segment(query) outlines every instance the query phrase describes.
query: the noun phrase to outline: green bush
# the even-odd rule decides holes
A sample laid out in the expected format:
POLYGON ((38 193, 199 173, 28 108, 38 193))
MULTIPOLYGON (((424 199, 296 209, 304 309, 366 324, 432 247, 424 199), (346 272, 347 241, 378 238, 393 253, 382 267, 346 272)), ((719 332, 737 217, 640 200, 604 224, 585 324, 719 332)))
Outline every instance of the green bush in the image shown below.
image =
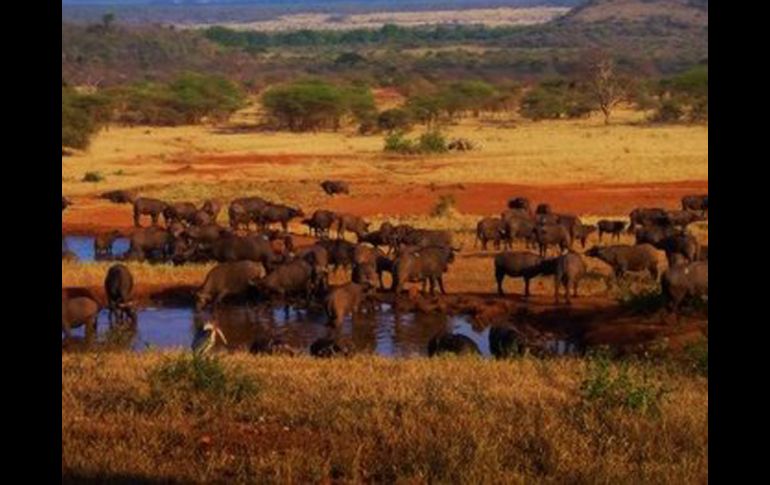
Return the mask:
POLYGON ((423 134, 416 140, 411 140, 407 139, 402 131, 395 131, 386 136, 385 141, 384 151, 405 154, 425 154, 444 153, 448 151, 447 141, 444 135, 436 130, 432 130, 423 134))
POLYGON ((445 136, 435 129, 420 136, 417 146, 418 152, 427 154, 434 153, 444 153, 448 151, 447 142, 445 136))
POLYGON ((305 131, 323 129, 339 129, 344 116, 350 116, 359 121, 371 123, 376 111, 372 94, 368 87, 354 87, 342 88, 323 81, 312 80, 271 87, 262 95, 262 104, 273 120, 276 127, 280 129, 286 128, 292 131, 305 131))
POLYGON ((546 119, 559 119, 566 110, 566 106, 563 94, 559 90, 549 89, 541 86, 535 88, 524 96, 520 105, 520 113, 523 117, 531 119, 536 121, 546 119))
POLYGON ((174 126, 186 124, 197 124, 207 119, 214 121, 223 121, 245 105, 245 93, 232 82, 222 77, 188 73, 167 84, 144 82, 112 89, 109 93, 117 104, 116 120, 123 123, 162 126, 174 126))
POLYGON ((62 87, 62 146, 80 149, 87 148, 92 137, 109 118, 111 107, 110 99, 102 95, 90 95, 80 94, 70 88, 62 87))
POLYGON ((652 118, 653 121, 663 123, 671 123, 680 121, 684 115, 684 111, 679 102, 672 100, 666 100, 661 102, 654 114, 652 118))
POLYGON ((385 141, 384 151, 389 152, 393 152, 403 154, 412 154, 417 152, 417 149, 414 143, 410 140, 406 138, 404 133, 400 131, 396 131, 386 136, 385 141))
POLYGON ((626 360, 615 365, 604 352, 588 356, 588 372, 581 385, 581 389, 583 397, 587 403, 607 409, 619 408, 636 412, 658 414, 660 410, 660 405, 667 391, 661 384, 651 383, 641 364, 633 369, 626 360))
POLYGON ((186 401, 192 405, 198 404, 203 408, 212 402, 220 404, 237 403, 256 394, 259 389, 257 383, 251 378, 236 369, 225 369, 220 360, 214 356, 206 356, 185 354, 172 358, 167 358, 160 364, 149 371, 147 378, 151 392, 151 400, 159 405, 174 399, 186 401))
POLYGON ((390 133, 397 130, 404 132, 408 131, 411 127, 413 121, 410 112, 404 109, 398 108, 394 108, 392 109, 384 110, 377 116, 377 126, 382 130, 384 130, 390 133))

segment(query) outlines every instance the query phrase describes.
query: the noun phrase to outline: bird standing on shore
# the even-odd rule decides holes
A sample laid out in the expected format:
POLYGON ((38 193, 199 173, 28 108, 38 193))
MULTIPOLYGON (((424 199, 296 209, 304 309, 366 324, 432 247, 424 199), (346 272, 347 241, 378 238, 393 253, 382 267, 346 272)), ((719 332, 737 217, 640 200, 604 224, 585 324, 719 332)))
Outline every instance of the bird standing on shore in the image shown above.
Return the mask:
POLYGON ((195 355, 204 355, 210 352, 215 346, 217 341, 217 337, 220 337, 223 343, 227 346, 227 340, 219 327, 213 322, 207 322, 196 335, 192 344, 192 349, 195 355))

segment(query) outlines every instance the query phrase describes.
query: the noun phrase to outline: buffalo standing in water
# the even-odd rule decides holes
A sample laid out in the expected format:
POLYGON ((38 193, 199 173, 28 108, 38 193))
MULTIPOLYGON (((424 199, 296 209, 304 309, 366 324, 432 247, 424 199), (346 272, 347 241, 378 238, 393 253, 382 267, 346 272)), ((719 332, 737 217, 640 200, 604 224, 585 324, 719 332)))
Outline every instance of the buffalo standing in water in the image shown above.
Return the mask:
POLYGON ((200 311, 210 303, 216 306, 229 296, 242 295, 248 292, 253 286, 252 282, 260 278, 264 273, 262 266, 252 261, 236 261, 238 262, 223 263, 219 264, 209 271, 202 286, 196 293, 196 310, 200 311))
POLYGON ((121 323, 127 320, 132 323, 136 323, 136 313, 132 306, 132 293, 134 285, 133 277, 129 269, 124 264, 115 264, 109 268, 104 282, 105 292, 108 301, 109 317, 110 325, 116 320, 121 323))
POLYGON ((442 332, 431 339, 428 345, 428 356, 431 357, 447 353, 452 353, 458 355, 481 355, 478 347, 473 340, 466 336, 458 334, 454 334, 442 332))
POLYGON ((330 291, 325 300, 325 309, 329 320, 329 325, 338 328, 342 325, 345 316, 349 314, 354 315, 359 313, 361 306, 365 303, 367 295, 373 288, 370 284, 366 283, 361 284, 353 283, 347 283, 347 284, 336 287, 330 291))

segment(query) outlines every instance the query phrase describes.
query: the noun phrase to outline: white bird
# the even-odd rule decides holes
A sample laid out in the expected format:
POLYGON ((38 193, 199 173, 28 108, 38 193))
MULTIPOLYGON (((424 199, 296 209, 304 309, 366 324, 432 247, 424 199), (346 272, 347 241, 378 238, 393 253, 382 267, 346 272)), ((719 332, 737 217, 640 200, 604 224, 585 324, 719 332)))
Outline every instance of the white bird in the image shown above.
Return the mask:
POLYGON ((206 354, 211 351, 216 344, 217 337, 220 337, 223 343, 227 346, 227 340, 219 327, 213 322, 207 322, 196 335, 192 344, 192 349, 195 355, 201 355, 206 354))

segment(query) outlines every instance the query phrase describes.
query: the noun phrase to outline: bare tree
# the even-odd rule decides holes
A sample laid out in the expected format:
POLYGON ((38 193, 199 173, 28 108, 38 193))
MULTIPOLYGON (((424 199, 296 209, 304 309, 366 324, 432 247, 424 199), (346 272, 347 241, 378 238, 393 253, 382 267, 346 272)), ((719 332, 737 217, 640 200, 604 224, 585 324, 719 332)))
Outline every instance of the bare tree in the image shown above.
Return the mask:
POLYGON ((618 74, 613 59, 608 55, 600 53, 589 56, 587 64, 587 78, 591 93, 598 105, 604 116, 605 124, 609 124, 611 115, 614 108, 628 97, 629 87, 629 81, 618 74))

